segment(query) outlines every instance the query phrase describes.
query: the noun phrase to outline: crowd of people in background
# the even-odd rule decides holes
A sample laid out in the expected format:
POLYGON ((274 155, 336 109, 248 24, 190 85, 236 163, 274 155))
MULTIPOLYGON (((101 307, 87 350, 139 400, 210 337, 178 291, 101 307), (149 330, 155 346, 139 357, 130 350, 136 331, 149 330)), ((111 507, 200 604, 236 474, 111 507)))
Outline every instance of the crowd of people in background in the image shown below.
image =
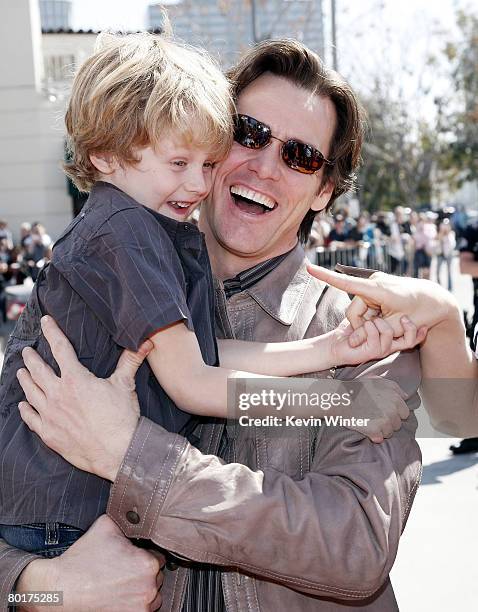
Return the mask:
POLYGON ((41 224, 37 222, 31 223, 22 223, 20 229, 20 237, 18 242, 14 242, 12 233, 6 221, 0 219, 0 324, 6 320, 6 302, 5 289, 10 285, 22 285, 28 278, 34 283, 40 270, 50 258, 53 241, 41 224))
POLYGON ((444 263, 447 271, 446 286, 451 291, 453 287, 451 268, 452 258, 457 246, 457 236, 461 235, 462 227, 454 221, 459 219, 452 208, 436 212, 417 212, 399 205, 393 211, 370 214, 366 211, 362 211, 357 219, 353 219, 345 207, 338 209, 332 218, 320 217, 315 221, 308 247, 309 258, 313 261, 329 267, 335 262, 376 269, 404 276, 429 279, 432 257, 437 256, 437 280, 443 279, 441 273, 444 263))
MULTIPOLYGON (((357 219, 353 218, 346 207, 340 207, 332 217, 317 217, 307 247, 310 260, 331 267, 336 263, 342 263, 381 270, 400 275, 429 279, 432 257, 437 256, 436 274, 438 283, 443 278, 441 272, 444 265, 446 270, 446 287, 451 291, 453 287, 451 268, 452 257, 457 246, 457 239, 462 235, 467 222, 463 217, 463 212, 451 210, 419 212, 398 205, 393 212, 381 212, 370 214, 363 210, 357 219)), ((5 318, 5 290, 7 286, 21 284, 27 279, 35 281, 40 270, 51 256, 52 240, 41 223, 21 223, 19 243, 14 243, 11 231, 6 221, 0 219, 0 324, 5 318)))

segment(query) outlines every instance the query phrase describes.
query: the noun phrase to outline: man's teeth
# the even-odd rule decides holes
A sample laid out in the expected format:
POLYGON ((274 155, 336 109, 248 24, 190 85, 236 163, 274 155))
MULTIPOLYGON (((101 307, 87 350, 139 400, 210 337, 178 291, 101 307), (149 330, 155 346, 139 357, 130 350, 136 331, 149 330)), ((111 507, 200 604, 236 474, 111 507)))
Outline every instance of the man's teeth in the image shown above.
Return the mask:
POLYGON ((232 186, 230 190, 232 194, 240 196, 252 201, 260 204, 271 210, 275 207, 275 202, 270 198, 264 195, 253 190, 246 188, 242 186, 232 186))

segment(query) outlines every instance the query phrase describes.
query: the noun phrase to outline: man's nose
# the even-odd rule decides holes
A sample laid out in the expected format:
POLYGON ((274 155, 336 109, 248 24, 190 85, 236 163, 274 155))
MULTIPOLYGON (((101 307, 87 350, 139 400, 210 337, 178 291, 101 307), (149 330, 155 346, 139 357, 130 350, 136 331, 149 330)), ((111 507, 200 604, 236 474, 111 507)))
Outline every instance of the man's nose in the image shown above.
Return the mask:
POLYGON ((267 179, 278 180, 280 177, 280 168, 281 158, 280 160, 281 143, 273 140, 270 144, 263 148, 253 151, 250 158, 248 166, 250 170, 254 171, 260 179, 264 180, 267 179))

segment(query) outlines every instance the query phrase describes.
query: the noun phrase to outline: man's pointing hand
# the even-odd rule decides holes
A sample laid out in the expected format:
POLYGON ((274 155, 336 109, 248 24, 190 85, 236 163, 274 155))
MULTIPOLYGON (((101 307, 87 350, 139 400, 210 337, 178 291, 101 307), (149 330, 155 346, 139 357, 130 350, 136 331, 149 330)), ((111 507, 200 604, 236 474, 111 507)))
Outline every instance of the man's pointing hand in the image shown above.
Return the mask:
POLYGON ((335 287, 355 296, 348 308, 346 314, 347 318, 354 329, 361 327, 367 319, 380 314, 392 328, 396 338, 403 335, 400 319, 406 315, 418 328, 425 326, 429 329, 446 319, 454 299, 450 293, 432 281, 400 277, 380 272, 375 272, 368 278, 362 278, 354 276, 354 267, 340 266, 347 274, 339 273, 319 266, 309 265, 308 270, 311 275, 335 287))

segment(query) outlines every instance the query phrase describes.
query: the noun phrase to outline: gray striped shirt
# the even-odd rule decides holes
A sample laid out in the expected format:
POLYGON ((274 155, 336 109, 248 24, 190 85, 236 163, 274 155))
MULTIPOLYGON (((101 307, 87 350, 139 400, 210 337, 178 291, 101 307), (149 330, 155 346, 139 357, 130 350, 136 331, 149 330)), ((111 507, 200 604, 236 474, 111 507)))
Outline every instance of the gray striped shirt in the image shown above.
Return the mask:
MULTIPOLYGON (((43 444, 21 420, 17 405, 25 397, 16 379, 16 371, 23 366, 21 350, 32 345, 44 359, 59 372, 47 343, 42 335, 39 322, 42 314, 50 314, 70 339, 82 363, 97 376, 108 377, 114 369, 123 348, 136 349, 144 339, 166 325, 181 320, 196 333, 204 360, 208 365, 217 365, 217 346, 214 333, 214 299, 210 266, 203 235, 191 224, 172 220, 144 207, 110 184, 100 182, 95 185, 82 213, 68 227, 55 245, 51 264, 41 273, 27 305, 7 345, 0 384, 0 523, 19 524, 38 522, 59 522, 85 529, 106 510, 110 483, 75 468, 43 444)), ((146 362, 138 371, 136 383, 142 414, 171 431, 186 433, 195 426, 195 419, 175 406, 156 380, 146 362)))

